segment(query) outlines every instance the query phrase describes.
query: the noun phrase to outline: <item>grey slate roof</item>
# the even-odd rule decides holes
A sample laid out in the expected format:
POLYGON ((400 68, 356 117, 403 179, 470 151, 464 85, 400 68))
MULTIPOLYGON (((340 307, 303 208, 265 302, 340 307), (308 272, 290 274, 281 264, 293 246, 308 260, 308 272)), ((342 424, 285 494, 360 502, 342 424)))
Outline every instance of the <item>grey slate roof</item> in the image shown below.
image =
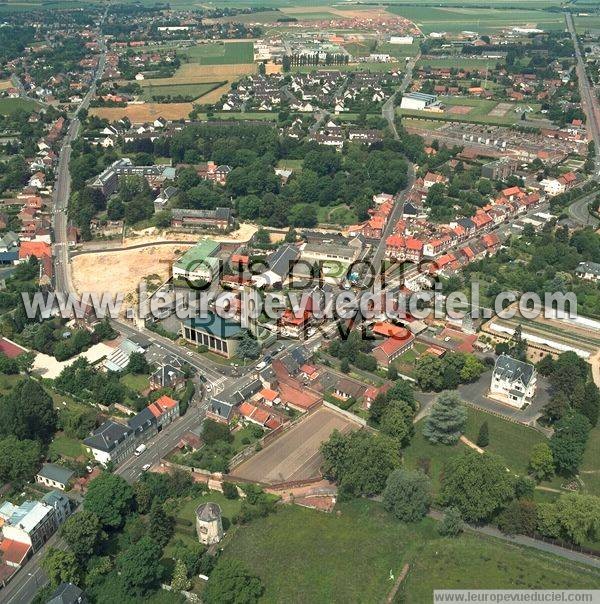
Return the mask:
POLYGON ((575 271, 578 274, 591 274, 596 277, 600 277, 600 264, 594 262, 589 261, 585 262, 581 262, 577 267, 575 271))
POLYGON ((283 279, 288 275, 294 263, 298 258, 300 254, 299 250, 295 247, 289 244, 287 244, 282 246, 267 257, 266 262, 272 272, 276 274, 283 279))
POLYGON ((496 361, 494 371, 494 376, 508 381, 513 383, 517 382, 521 382, 526 388, 533 378, 535 370, 533 365, 513 358, 505 354, 501 354, 496 361))
POLYGON ((221 516, 221 510, 219 505, 215 503, 211 502, 206 503, 201 505, 196 509, 196 516, 200 521, 208 522, 219 519, 221 516))
POLYGON ((62 484, 67 484, 68 482, 75 473, 71 470, 59 465, 49 463, 45 463, 37 474, 47 479, 55 481, 62 484))
POLYGON ((83 441, 86 446, 109 453, 121 442, 132 433, 132 429, 127 426, 108 419, 100 426, 88 437, 83 441))
POLYGON ((135 432, 139 433, 143 432, 149 428, 156 423, 156 419, 150 410, 146 406, 145 408, 127 421, 130 428, 135 432))
POLYGON ((83 592, 79 587, 71 583, 61 583, 50 597, 46 604, 84 604, 88 602, 83 592))

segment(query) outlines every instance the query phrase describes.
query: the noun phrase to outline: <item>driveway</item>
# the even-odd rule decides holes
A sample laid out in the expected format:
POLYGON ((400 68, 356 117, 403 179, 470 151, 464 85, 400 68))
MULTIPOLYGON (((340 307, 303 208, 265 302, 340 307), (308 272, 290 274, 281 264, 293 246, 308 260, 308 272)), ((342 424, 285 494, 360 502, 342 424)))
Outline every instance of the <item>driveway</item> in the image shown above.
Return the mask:
MULTIPOLYGON (((477 382, 458 386, 457 392, 466 403, 471 404, 484 410, 527 425, 533 425, 541 413, 542 408, 549 400, 549 385, 546 379, 538 375, 538 386, 532 403, 525 409, 514 408, 494 400, 487 396, 491 380, 492 370, 484 372, 477 382)), ((438 393, 427 393, 417 392, 416 397, 421 404, 421 409, 415 419, 417 421, 429 413, 430 408, 438 393)))

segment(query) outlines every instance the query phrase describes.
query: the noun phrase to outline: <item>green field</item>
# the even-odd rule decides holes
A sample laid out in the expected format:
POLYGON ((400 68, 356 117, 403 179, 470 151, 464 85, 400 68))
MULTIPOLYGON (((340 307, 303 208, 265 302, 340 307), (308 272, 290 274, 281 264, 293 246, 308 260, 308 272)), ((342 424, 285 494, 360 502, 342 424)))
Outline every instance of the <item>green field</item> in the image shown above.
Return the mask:
MULTIPOLYGON (((486 450, 502 456, 511 470, 517 473, 526 473, 530 454, 534 445, 545 440, 545 437, 535 430, 522 425, 507 421, 487 413, 475 409, 468 406, 468 421, 465 436, 475 443, 482 421, 488 421, 490 442, 486 450)), ((452 446, 434 445, 425 439, 422 433, 424 420, 420 420, 415 427, 415 434, 410 444, 403 452, 404 462, 407 467, 414 469, 422 466, 423 460, 427 460, 430 468, 428 473, 433 482, 434 491, 438 491, 440 486, 440 477, 445 462, 450 458, 460 453, 466 447, 462 443, 452 446)))
POLYGON ((503 64, 503 60, 499 59, 485 59, 464 57, 463 55, 450 58, 421 58, 417 63, 417 67, 471 69, 483 70, 496 68, 495 67, 498 63, 503 64))
POLYGON ((392 587, 390 571, 397 577, 403 565, 408 562, 411 569, 404 587, 404 602, 419 603, 431 602, 433 588, 503 588, 515 586, 526 588, 578 588, 600 586, 600 574, 536 552, 508 545, 494 539, 484 539, 468 534, 453 540, 438 537, 433 520, 427 519, 417 524, 407 525, 396 521, 384 511, 381 505, 367 500, 357 500, 339 505, 339 513, 328 514, 293 506, 284 506, 267 519, 257 519, 247 526, 239 528, 225 548, 223 557, 238 559, 260 577, 265 587, 262 602, 382 602, 392 587))
POLYGON ((74 459, 86 454, 82 444, 79 440, 67 437, 68 436, 57 436, 50 444, 49 449, 49 453, 51 457, 57 456, 74 459))
POLYGON ((583 482, 585 491, 594 495, 600 496, 600 427, 595 427, 590 434, 585 453, 583 462, 580 471, 580 478, 583 482))
POLYGON ((401 15, 415 22, 426 35, 434 31, 443 32, 475 31, 481 33, 492 33, 508 27, 532 25, 545 30, 553 30, 565 28, 564 17, 562 13, 552 13, 544 11, 530 10, 506 10, 499 8, 470 8, 418 6, 395 6, 387 8, 390 12, 401 15))
POLYGON ((23 110, 30 113, 37 107, 40 105, 33 100, 20 98, 0 98, 0 114, 5 115, 10 115, 19 110, 23 110))
POLYGON ((528 118, 539 119, 545 117, 538 111, 542 110, 540 104, 524 102, 520 103, 484 99, 472 97, 450 97, 444 96, 439 98, 440 102, 448 108, 455 106, 472 107, 467 113, 453 113, 448 109, 441 113, 434 112, 402 109, 398 108, 397 111, 400 115, 424 117, 431 121, 448 121, 503 125, 510 125, 517 122, 527 124, 527 121, 521 122, 521 112, 516 112, 517 108, 525 109, 530 107, 533 111, 527 114, 528 118), (503 115, 489 115, 501 102, 506 105, 503 115))
POLYGON ((319 207, 317 210, 317 218, 319 223, 326 223, 344 225, 356 224, 358 222, 358 218, 356 212, 344 204, 332 207, 328 206, 324 207, 319 207))
POLYGON ((253 62, 253 42, 241 42, 221 43, 211 42, 213 43, 201 44, 193 47, 182 49, 181 54, 187 56, 190 62, 205 65, 216 65, 247 64, 253 62))
POLYGON ((123 375, 120 379, 121 383, 127 387, 137 392, 141 392, 149 388, 149 379, 148 375, 138 374, 130 374, 128 373, 123 375))
POLYGON ((150 84, 152 85, 143 86, 142 98, 146 101, 151 101, 153 96, 169 96, 173 97, 178 96, 193 97, 195 100, 199 98, 223 84, 225 82, 214 82, 210 83, 159 85, 150 84))

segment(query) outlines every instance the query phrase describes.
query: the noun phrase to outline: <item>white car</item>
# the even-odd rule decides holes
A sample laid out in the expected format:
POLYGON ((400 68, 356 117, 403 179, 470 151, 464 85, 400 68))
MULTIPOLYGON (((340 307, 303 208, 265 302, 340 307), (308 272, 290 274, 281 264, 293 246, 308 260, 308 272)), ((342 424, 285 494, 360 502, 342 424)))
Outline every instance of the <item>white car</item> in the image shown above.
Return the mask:
POLYGON ((142 466, 142 471, 145 472, 149 470, 151 466, 151 464, 146 464, 142 466))

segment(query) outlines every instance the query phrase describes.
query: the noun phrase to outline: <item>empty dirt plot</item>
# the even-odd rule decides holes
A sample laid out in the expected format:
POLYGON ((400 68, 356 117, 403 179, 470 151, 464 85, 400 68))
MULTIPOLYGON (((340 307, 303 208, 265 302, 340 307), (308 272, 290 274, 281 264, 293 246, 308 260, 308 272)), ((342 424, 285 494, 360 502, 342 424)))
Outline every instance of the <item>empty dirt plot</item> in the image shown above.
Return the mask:
POLYGON ((447 112, 450 114, 455 115, 465 115, 471 112, 473 108, 468 106, 460 105, 450 106, 447 112))
POLYGON ((193 103, 145 103, 141 104, 131 104, 124 107, 102 107, 90 108, 89 113, 93 115, 113 121, 117 121, 126 117, 134 124, 149 122, 159 117, 169 120, 179 120, 188 117, 193 108, 193 103))
POLYGON ((72 258, 73 281, 76 289, 79 293, 88 292, 108 293, 112 295, 121 294, 126 297, 130 294, 134 295, 141 280, 148 275, 157 275, 162 279, 166 279, 170 274, 172 261, 188 247, 182 244, 173 244, 147 247, 138 249, 124 250, 76 255, 72 258))
POLYGON ((237 477, 268 484, 274 484, 318 477, 322 459, 319 449, 322 442, 326 441, 335 429, 341 432, 346 432, 360 428, 360 424, 349 419, 341 413, 328 407, 323 406, 301 421, 259 452, 233 470, 232 475, 237 477))
POLYGON ((497 106, 492 109, 488 114, 488 116, 493 117, 503 117, 512 109, 513 105, 510 103, 499 102, 497 106))

